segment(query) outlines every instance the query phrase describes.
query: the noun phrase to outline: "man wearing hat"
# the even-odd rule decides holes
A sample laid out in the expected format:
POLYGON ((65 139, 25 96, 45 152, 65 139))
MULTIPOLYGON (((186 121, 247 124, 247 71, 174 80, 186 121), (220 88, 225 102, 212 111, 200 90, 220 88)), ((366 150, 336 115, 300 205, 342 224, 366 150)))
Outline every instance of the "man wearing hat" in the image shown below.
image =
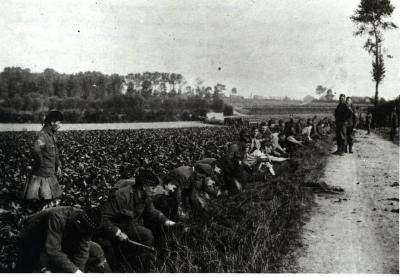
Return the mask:
POLYGON ((144 220, 160 224, 169 227, 177 224, 170 220, 161 212, 155 208, 151 198, 160 182, 159 178, 151 170, 140 170, 138 175, 130 186, 124 186, 117 190, 112 198, 101 206, 101 211, 103 223, 101 237, 103 245, 113 266, 120 261, 111 260, 115 253, 119 253, 133 271, 140 272, 148 272, 151 270, 155 257, 152 252, 144 248, 133 246, 127 242, 131 240, 149 247, 154 247, 154 237, 152 231, 143 225, 144 220))
POLYGON ((97 230, 101 223, 101 215, 99 210, 95 208, 83 210, 72 207, 60 206, 61 207, 50 208, 34 214, 28 218, 24 227, 19 236, 19 255, 16 268, 16 272, 33 273, 45 272, 68 273, 91 272, 111 272, 104 255, 102 248, 96 243, 91 240, 91 235, 97 230))
POLYGON ((345 100, 345 94, 340 94, 339 99, 339 103, 335 111, 334 116, 335 114, 336 131, 336 135, 337 151, 332 154, 341 155, 343 155, 345 148, 346 150, 347 144, 347 127, 345 123, 349 120, 350 120, 352 115, 351 112, 347 106, 345 100))
POLYGON ((32 168, 31 175, 23 191, 23 199, 33 202, 37 202, 39 205, 39 209, 43 206, 60 197, 62 193, 62 191, 55 174, 61 175, 61 164, 57 144, 57 140, 55 136, 56 132, 61 128, 63 117, 62 113, 58 111, 50 111, 45 118, 42 130, 38 134, 33 144, 33 151, 34 163, 31 168, 32 168))
POLYGON ((170 208, 169 212, 173 218, 184 219, 188 217, 188 209, 192 207, 192 211, 206 209, 207 203, 207 199, 211 196, 216 196, 221 193, 215 184, 216 176, 213 168, 210 164, 202 163, 196 163, 194 167, 186 166, 181 166, 170 171, 164 178, 164 183, 165 189, 169 191, 169 195, 170 199, 169 203, 173 203, 170 208))
POLYGON ((243 129, 239 135, 239 141, 229 145, 227 151, 225 155, 221 157, 220 162, 223 174, 224 182, 224 192, 226 190, 232 193, 239 191, 241 191, 246 184, 250 175, 247 166, 243 162, 245 158, 247 153, 251 147, 251 138, 247 130, 243 129))

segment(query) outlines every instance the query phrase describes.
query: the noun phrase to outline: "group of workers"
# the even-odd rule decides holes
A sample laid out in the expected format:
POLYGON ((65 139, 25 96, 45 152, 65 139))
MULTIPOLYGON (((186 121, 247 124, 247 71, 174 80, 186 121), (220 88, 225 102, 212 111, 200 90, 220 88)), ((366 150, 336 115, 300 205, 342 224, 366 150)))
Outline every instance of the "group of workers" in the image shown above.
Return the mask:
POLYGON ((42 209, 26 219, 19 237, 19 255, 16 268, 16 272, 106 272, 119 271, 118 266, 121 258, 132 272, 151 272, 155 262, 154 233, 144 222, 149 222, 161 229, 178 228, 187 228, 182 222, 189 218, 194 218, 198 212, 207 211, 209 201, 221 195, 240 192, 255 173, 261 173, 264 178, 275 175, 273 164, 287 161, 294 150, 317 137, 329 134, 333 128, 333 123, 327 118, 318 121, 316 117, 307 120, 299 119, 296 123, 292 115, 287 122, 270 120, 251 130, 241 129, 237 143, 227 143, 225 155, 217 158, 205 158, 195 162, 193 166, 183 166, 173 169, 164 176, 158 176, 149 168, 142 168, 134 178, 118 181, 110 192, 109 199, 100 206, 83 209, 58 205, 57 199, 63 194, 56 177, 61 168, 55 133, 62 127, 63 115, 58 111, 50 111, 46 117, 43 128, 38 134, 33 147, 35 162, 32 168, 32 174, 23 191, 23 199, 42 203, 42 209))

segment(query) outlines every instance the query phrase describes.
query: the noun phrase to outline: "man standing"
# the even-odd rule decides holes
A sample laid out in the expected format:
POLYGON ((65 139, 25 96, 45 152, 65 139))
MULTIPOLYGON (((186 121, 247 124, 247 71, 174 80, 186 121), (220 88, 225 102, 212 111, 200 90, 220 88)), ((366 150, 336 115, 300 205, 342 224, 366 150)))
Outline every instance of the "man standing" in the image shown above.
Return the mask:
POLYGON ((394 106, 390 116, 390 122, 391 126, 390 135, 390 139, 392 142, 395 138, 397 132, 398 133, 399 124, 398 113, 396 106, 394 106))
POLYGON ((371 111, 368 111, 366 118, 366 120, 367 134, 369 135, 370 133, 372 121, 372 115, 371 111))
POLYGON ((336 121, 336 133, 337 151, 332 154, 341 155, 343 155, 344 151, 346 147, 346 134, 347 128, 345 123, 351 116, 350 110, 348 108, 345 102, 345 96, 344 94, 340 94, 339 101, 339 103, 334 113, 336 121))
POLYGON ((135 182, 116 191, 114 197, 101 206, 103 225, 101 236, 102 244, 111 263, 115 253, 119 253, 133 270, 137 272, 149 272, 153 265, 155 258, 154 253, 148 249, 154 247, 154 237, 152 231, 144 226, 144 219, 169 227, 177 224, 170 220, 161 212, 155 208, 151 198, 155 193, 154 191, 159 183, 159 178, 151 170, 140 170, 135 182), (132 240, 148 247, 140 247, 129 244, 128 240, 132 240))
POLYGON ((39 209, 60 197, 62 193, 62 190, 58 182, 56 175, 61 175, 61 164, 59 156, 59 152, 57 146, 57 141, 55 135, 62 125, 63 117, 62 113, 58 111, 50 111, 46 116, 42 130, 38 134, 33 144, 33 152, 34 162, 32 170, 32 175, 24 188, 23 195, 23 199, 31 203, 37 203, 39 209))
POLYGON ((345 123, 346 125, 346 145, 344 151, 346 153, 353 153, 352 149, 353 143, 353 138, 354 128, 356 124, 356 112, 354 106, 353 106, 351 97, 347 97, 346 100, 346 104, 351 114, 352 115, 348 118, 347 119, 345 123), (347 148, 348 145, 348 150, 347 148))
POLYGON ((101 221, 100 211, 95 208, 91 208, 84 211, 73 207, 66 207, 62 206, 44 210, 33 215, 27 219, 26 224, 19 236, 19 254, 16 268, 16 272, 33 273, 45 272, 66 273, 95 272, 111 272, 105 258, 101 246, 91 240, 91 235, 99 228, 101 221))

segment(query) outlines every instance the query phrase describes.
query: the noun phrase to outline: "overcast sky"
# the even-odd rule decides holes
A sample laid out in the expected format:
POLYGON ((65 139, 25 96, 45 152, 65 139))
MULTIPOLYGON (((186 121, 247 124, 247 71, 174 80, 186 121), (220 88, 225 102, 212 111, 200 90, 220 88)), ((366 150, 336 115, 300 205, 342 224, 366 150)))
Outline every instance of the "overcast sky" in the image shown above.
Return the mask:
MULTIPOLYGON (((335 92, 361 96, 374 94, 374 84, 371 80, 371 58, 362 46, 366 38, 357 38, 352 35, 355 27, 349 18, 361 0, 242 0, 238 1, 194 0, 123 0, 119 1, 65 0, 11 0, 0 2, 0 70, 7 66, 27 67, 36 73, 51 67, 59 72, 72 73, 88 70, 123 74, 150 71, 182 73, 190 83, 198 77, 204 80, 205 84, 213 85, 219 82, 227 85, 228 90, 235 86, 242 95, 256 94, 267 96, 287 96, 300 99, 309 94, 313 95, 317 84, 332 87, 335 92)), ((381 97, 392 98, 400 94, 400 29, 385 33, 384 44, 395 58, 386 60, 387 75, 380 89, 381 97)), ((391 18, 400 26, 400 0, 391 0, 397 7, 391 18)))

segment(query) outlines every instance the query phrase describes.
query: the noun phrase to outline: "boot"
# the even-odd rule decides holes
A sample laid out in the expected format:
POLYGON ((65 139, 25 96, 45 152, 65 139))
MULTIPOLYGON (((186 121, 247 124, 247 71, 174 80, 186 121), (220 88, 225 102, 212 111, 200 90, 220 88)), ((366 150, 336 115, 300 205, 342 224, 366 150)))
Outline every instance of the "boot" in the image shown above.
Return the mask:
POLYGON ((349 153, 353 153, 352 149, 352 145, 350 143, 349 148, 349 153))
POLYGON ((342 156, 344 155, 345 145, 342 145, 340 146, 339 155, 342 156))
POLYGON ((340 155, 341 150, 341 146, 339 145, 337 145, 337 150, 331 154, 335 155, 340 155))
POLYGON ((347 153, 347 145, 345 145, 344 148, 344 153, 347 153))

